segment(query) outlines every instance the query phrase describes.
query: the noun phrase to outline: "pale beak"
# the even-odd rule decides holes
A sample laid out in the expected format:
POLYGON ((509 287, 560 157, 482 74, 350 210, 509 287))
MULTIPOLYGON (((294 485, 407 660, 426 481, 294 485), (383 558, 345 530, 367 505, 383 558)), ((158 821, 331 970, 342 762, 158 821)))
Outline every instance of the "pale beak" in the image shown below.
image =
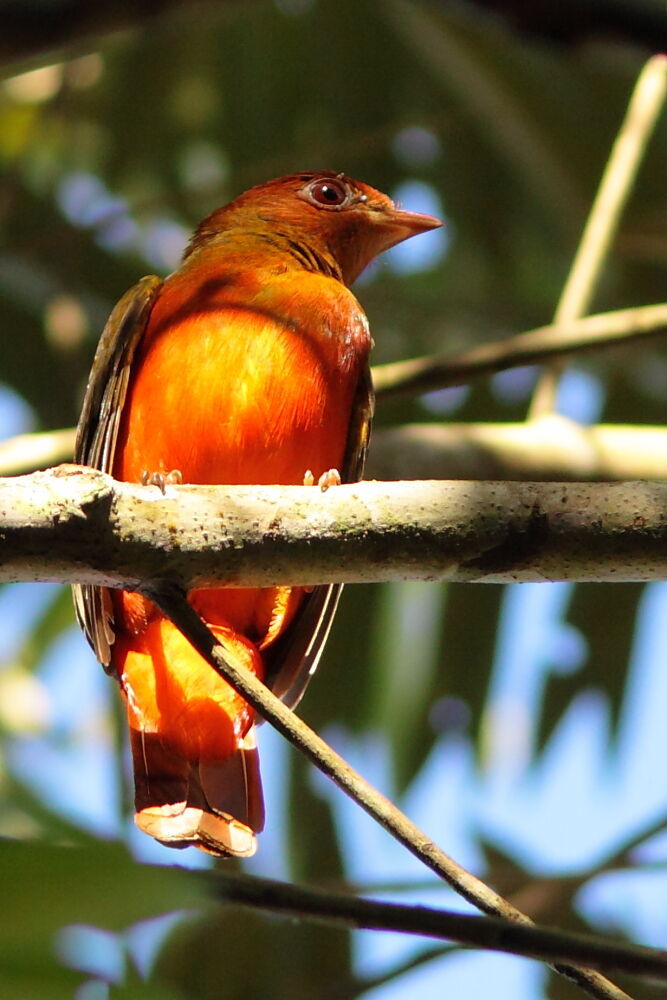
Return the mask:
POLYGON ((361 234, 356 235, 355 253, 349 255, 343 264, 343 276, 346 284, 351 284, 361 272, 376 256, 409 238, 443 226, 444 222, 430 215, 403 210, 392 205, 389 207, 383 206, 366 212, 366 228, 362 239, 361 234))
MULTIPOLYGON (((444 223, 436 217, 425 214, 412 212, 394 207, 395 208, 385 210, 378 219, 378 226, 385 238, 383 241, 382 250, 386 250, 411 237, 428 231, 442 227, 444 223)), ((380 232, 377 232, 378 238, 380 238, 380 232)))

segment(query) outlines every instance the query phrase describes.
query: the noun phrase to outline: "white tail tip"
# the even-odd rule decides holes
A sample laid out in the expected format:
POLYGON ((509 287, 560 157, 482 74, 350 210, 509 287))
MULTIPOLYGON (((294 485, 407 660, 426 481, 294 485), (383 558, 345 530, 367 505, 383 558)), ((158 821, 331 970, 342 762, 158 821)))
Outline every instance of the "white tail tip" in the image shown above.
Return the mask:
POLYGON ((170 847, 194 846, 215 856, 252 857, 257 849, 257 841, 252 829, 226 814, 213 814, 196 807, 188 807, 184 801, 161 806, 146 807, 135 814, 135 823, 139 829, 170 847))

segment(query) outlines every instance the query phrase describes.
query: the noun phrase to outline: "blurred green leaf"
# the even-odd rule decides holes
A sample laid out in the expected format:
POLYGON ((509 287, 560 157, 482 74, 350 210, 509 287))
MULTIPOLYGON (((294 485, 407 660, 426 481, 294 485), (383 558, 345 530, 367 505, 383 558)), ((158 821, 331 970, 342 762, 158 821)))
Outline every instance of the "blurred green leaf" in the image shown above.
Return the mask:
POLYGON ((0 840, 0 884, 3 886, 3 911, 8 919, 3 920, 0 978, 3 982, 3 992, 10 1000, 27 1000, 33 996, 65 996, 57 991, 81 981, 81 976, 62 968, 54 950, 54 937, 59 929, 70 924, 90 924, 112 930, 122 930, 141 920, 168 912, 201 905, 206 894, 204 882, 184 870, 136 864, 121 845, 99 841, 84 847, 58 847, 40 841, 26 842, 0 840), (15 983, 14 994, 4 993, 5 975, 7 983, 15 983))
POLYGON ((48 604, 32 629, 30 635, 19 654, 19 660, 25 669, 34 670, 40 663, 55 640, 62 634, 64 630, 71 627, 73 623, 73 603, 70 588, 63 587, 54 590, 52 599, 48 604))
POLYGON ((343 718, 346 726, 358 732, 366 729, 373 712, 376 692, 369 664, 373 654, 373 627, 381 600, 382 588, 362 585, 344 588, 335 622, 316 674, 298 711, 320 732, 328 723, 343 718))
POLYGON ((391 734, 390 744, 397 790, 403 791, 418 771, 432 745, 435 734, 429 723, 429 711, 441 686, 441 667, 437 657, 437 645, 447 588, 407 582, 388 585, 381 590, 382 604, 374 623, 374 650, 369 666, 372 672, 375 695, 369 722, 372 729, 391 734))
POLYGON ((27 828, 30 832, 30 836, 37 838, 33 845, 37 850, 37 844, 47 841, 60 842, 91 848, 96 842, 92 835, 47 806, 40 796, 34 793, 25 782, 19 780, 8 773, 3 773, 0 788, 2 795, 3 819, 3 834, 7 828, 6 823, 10 819, 10 829, 27 828))
POLYGON ((13 954, 47 945, 58 927, 72 923, 87 923, 112 930, 120 930, 135 922, 173 910, 199 905, 205 898, 205 882, 185 870, 139 864, 131 859, 125 848, 118 844, 100 841, 85 847, 58 847, 40 842, 22 842, 3 840, 0 844, 0 875, 6 912, 14 917, 4 931, 3 944, 13 954))
POLYGON ((469 723, 478 743, 493 661, 503 588, 496 585, 476 586, 450 585, 441 637, 440 657, 440 709, 435 716, 441 730, 464 728, 469 723), (471 718, 465 718, 468 711, 471 718))
POLYGON ((130 971, 122 984, 113 984, 109 990, 109 1000, 183 1000, 192 995, 176 988, 169 987, 164 983, 150 983, 144 978, 134 974, 130 971))
MULTIPOLYGON (((288 781, 288 808, 287 841, 289 849, 290 876, 293 881, 305 883, 325 880, 331 884, 340 883, 344 880, 344 866, 338 837, 330 803, 311 789, 312 767, 300 753, 290 753, 291 764, 288 781)), ((342 938, 338 943, 345 946, 338 958, 345 966, 349 965, 349 952, 346 941, 342 938)))
POLYGON ((57 964, 54 958, 49 955, 47 950, 36 949, 29 955, 21 953, 15 957, 8 956, 0 958, 0 971, 4 1000, 32 1000, 37 997, 48 996, 50 1000, 71 1000, 77 987, 83 982, 85 977, 80 973, 57 964))
POLYGON ((592 687, 602 691, 608 696, 612 728, 610 734, 612 738, 621 712, 627 679, 638 604, 644 589, 642 584, 617 584, 612 587, 594 584, 575 588, 567 620, 579 630, 587 646, 585 662, 581 670, 568 675, 551 674, 548 680, 539 734, 540 746, 544 744, 573 699, 583 687, 592 687))
POLYGON ((346 970, 339 962, 341 952, 346 950, 347 932, 296 921, 264 916, 245 909, 226 907, 180 924, 171 935, 157 960, 151 983, 182 991, 185 996, 205 1000, 219 1000, 222 990, 225 1000, 257 1000, 273 996, 288 997, 292 1000, 311 1000, 312 996, 322 997, 325 984, 345 984, 346 970))

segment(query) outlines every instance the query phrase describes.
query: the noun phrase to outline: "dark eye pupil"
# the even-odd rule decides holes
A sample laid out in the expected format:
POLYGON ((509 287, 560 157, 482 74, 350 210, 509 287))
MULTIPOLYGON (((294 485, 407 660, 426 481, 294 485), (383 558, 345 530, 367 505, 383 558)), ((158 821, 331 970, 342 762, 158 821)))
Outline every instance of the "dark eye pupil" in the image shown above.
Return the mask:
POLYGON ((342 186, 335 183, 321 181, 314 184, 311 189, 311 195, 313 199, 321 204, 338 205, 344 203, 346 196, 346 192, 342 186))
POLYGON ((328 185, 322 185, 319 190, 322 198, 332 203, 334 203, 340 199, 340 192, 328 185))

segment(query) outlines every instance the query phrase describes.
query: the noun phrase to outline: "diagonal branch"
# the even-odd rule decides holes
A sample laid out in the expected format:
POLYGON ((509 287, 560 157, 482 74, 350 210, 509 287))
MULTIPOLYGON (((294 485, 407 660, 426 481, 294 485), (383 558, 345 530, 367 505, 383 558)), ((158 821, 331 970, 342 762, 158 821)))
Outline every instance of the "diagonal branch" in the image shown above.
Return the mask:
MULTIPOLYGON (((487 914, 509 920, 521 925, 531 925, 530 919, 487 885, 459 865, 437 846, 388 799, 376 790, 324 741, 245 668, 226 659, 223 648, 186 599, 184 591, 166 582, 150 581, 144 588, 144 592, 174 624, 208 663, 258 712, 315 765, 412 854, 464 898, 487 914)), ((601 1000, 627 1000, 626 994, 595 971, 560 964, 553 967, 556 971, 575 982, 591 996, 601 1000)))

